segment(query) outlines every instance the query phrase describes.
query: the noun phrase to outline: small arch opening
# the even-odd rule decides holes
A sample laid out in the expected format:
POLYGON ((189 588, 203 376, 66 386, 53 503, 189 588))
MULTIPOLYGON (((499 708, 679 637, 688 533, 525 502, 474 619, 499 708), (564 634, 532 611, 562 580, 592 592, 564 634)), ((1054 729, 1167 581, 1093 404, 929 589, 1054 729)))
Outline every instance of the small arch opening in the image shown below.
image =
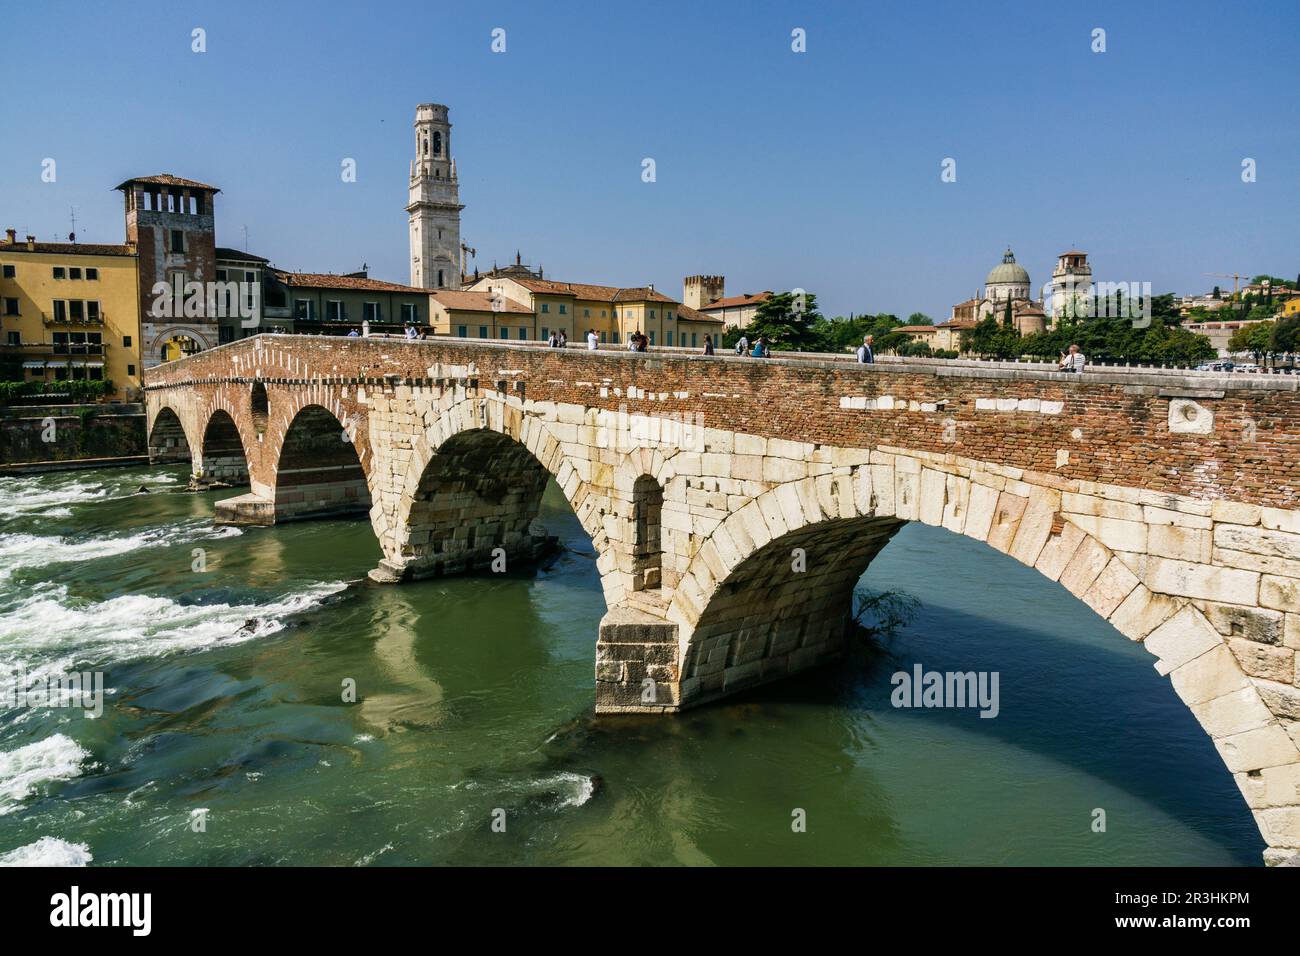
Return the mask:
POLYGON ((633 590, 646 590, 659 588, 661 584, 662 554, 661 533, 661 519, 663 503, 663 489, 652 476, 642 475, 634 482, 632 508, 634 532, 633 590))
POLYGON ((269 397, 265 385, 260 381, 255 381, 252 386, 250 401, 250 417, 257 432, 262 433, 266 431, 269 419, 269 397))

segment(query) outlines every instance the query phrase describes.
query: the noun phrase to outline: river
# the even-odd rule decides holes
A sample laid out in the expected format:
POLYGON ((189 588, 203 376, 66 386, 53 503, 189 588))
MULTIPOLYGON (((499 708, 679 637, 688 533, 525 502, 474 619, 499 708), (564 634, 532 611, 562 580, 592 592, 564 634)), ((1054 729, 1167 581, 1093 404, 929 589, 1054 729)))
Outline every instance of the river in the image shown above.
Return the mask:
POLYGON ((381 555, 366 521, 304 522, 263 529, 213 529, 213 502, 232 493, 185 494, 186 469, 139 468, 0 478, 0 670, 23 667, 29 676, 77 669, 103 672, 107 696, 101 718, 66 708, 0 706, 0 864, 176 865, 661 864, 866 864, 1259 865, 1264 843, 1212 744, 1142 648, 1126 640, 1060 587, 983 545, 937 528, 911 524, 887 547, 858 586, 866 593, 905 594, 919 603, 908 622, 876 633, 838 666, 674 717, 592 717, 594 644, 604 606, 590 541, 553 484, 546 493, 542 519, 565 546, 554 562, 536 572, 380 586, 364 578, 381 555), (975 709, 900 709, 890 705, 891 675, 919 663, 927 670, 998 672, 1001 701, 996 719, 981 719, 975 709))

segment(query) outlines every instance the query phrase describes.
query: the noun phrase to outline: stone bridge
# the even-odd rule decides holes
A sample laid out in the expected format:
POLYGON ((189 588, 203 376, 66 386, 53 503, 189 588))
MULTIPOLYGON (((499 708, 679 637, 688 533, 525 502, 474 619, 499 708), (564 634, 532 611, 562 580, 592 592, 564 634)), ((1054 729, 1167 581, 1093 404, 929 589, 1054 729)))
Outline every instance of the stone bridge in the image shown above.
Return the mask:
POLYGON ((250 489, 218 504, 218 521, 257 524, 353 512, 368 516, 385 557, 370 576, 381 583, 481 569, 536 557, 547 543, 534 526, 542 491, 553 478, 593 541, 607 608, 594 649, 598 711, 677 711, 820 664, 840 654, 851 617, 854 585, 904 522, 919 521, 985 542, 1060 584, 1131 640, 1141 641, 1208 733, 1251 807, 1276 863, 1300 851, 1300 511, 1295 510, 1300 455, 1300 377, 1092 369, 1078 376, 1025 365, 904 360, 861 366, 833 357, 761 360, 660 350, 643 355, 442 338, 420 341, 262 335, 146 370, 146 397, 152 458, 189 461, 193 471, 250 489))

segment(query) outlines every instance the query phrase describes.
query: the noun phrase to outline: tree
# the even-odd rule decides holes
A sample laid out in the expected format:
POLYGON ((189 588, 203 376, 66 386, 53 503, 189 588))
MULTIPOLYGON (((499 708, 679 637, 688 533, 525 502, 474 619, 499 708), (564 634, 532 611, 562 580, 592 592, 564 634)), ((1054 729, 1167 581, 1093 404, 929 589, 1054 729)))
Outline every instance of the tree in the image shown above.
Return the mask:
POLYGON ((749 340, 754 343, 760 336, 765 337, 771 350, 804 351, 815 351, 821 347, 822 338, 818 333, 818 326, 822 318, 816 307, 816 296, 812 293, 801 293, 798 297, 794 293, 784 292, 771 295, 760 303, 753 319, 746 330, 749 340))
POLYGON ((908 316, 907 324, 912 325, 934 325, 933 319, 924 313, 917 311, 908 316))
POLYGON ((1245 325, 1233 332, 1227 346, 1230 353, 1250 352, 1257 363, 1273 352, 1272 340, 1275 323, 1264 321, 1245 325))
POLYGON ((1275 354, 1293 355, 1300 350, 1300 316, 1292 316, 1272 324, 1270 345, 1271 351, 1275 354))

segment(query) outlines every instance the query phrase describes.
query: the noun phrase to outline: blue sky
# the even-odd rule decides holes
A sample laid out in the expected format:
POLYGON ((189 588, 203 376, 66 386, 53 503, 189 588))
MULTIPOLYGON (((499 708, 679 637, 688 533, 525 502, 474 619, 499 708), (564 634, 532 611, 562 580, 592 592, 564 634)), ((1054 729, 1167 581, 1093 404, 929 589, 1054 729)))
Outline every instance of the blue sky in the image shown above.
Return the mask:
POLYGON ((817 293, 824 313, 923 311, 938 318, 977 289, 1009 242, 1037 286, 1048 279, 1056 254, 1076 246, 1089 252, 1098 279, 1151 282, 1156 291, 1200 292, 1219 282, 1202 273, 1300 273, 1300 4, 1293 0, 1226 9, 1214 3, 435 3, 5 2, 0 57, 9 83, 0 121, 0 224, 47 240, 66 237, 72 205, 82 241, 121 242, 120 180, 164 171, 218 185, 218 243, 255 251, 287 269, 344 272, 369 264, 372 277, 408 281, 406 190, 415 104, 432 100, 450 105, 464 211, 461 230, 484 268, 522 253, 550 277, 679 291, 684 274, 724 273, 729 293, 802 287, 817 293), (941 161, 956 159, 957 182, 940 182, 941 161), (58 161, 56 183, 39 179, 46 156, 58 161), (343 158, 357 160, 357 183, 339 177, 343 158), (207 33, 207 53, 190 51, 195 26, 207 33), (506 29, 506 53, 489 50, 495 27, 506 29), (1106 53, 1091 52, 1093 28, 1106 30, 1106 53), (806 30, 807 53, 790 50, 794 28, 806 30), (1240 180, 1245 157, 1257 161, 1257 182, 1240 180), (641 182, 644 157, 656 161, 657 182, 641 182))

